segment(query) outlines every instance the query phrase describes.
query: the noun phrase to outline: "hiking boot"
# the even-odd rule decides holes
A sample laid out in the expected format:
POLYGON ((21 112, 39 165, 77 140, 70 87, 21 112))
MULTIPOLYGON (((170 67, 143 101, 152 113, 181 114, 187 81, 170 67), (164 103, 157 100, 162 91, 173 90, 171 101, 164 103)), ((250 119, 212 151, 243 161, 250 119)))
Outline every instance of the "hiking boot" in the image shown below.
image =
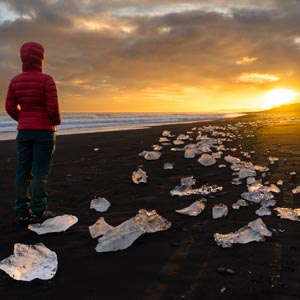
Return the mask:
POLYGON ((32 213, 29 218, 29 223, 33 224, 34 223, 41 223, 46 220, 50 218, 56 217, 54 216, 56 215, 52 212, 47 210, 45 211, 40 215, 32 213))

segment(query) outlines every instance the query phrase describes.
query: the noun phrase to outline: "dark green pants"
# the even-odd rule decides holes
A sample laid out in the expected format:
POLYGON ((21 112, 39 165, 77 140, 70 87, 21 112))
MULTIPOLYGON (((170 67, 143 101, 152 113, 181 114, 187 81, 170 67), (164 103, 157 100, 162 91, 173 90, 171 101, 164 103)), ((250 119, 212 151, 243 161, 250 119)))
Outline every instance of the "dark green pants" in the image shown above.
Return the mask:
POLYGON ((23 130, 18 132, 17 138, 18 164, 16 178, 16 199, 14 205, 17 216, 26 215, 29 213, 29 209, 31 209, 32 213, 40 216, 46 208, 47 204, 47 199, 46 184, 51 162, 55 148, 55 133, 50 131, 23 130))

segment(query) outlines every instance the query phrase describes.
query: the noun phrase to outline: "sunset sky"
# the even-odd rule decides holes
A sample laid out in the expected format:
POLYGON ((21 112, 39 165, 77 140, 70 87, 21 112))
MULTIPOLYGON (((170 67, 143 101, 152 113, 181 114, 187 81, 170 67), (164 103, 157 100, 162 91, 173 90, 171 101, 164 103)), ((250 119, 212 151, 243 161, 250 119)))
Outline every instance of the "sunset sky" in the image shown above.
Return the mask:
POLYGON ((21 71, 19 48, 26 41, 36 41, 44 45, 46 51, 45 72, 53 76, 57 83, 60 105, 63 112, 113 111, 144 112, 228 112, 260 110, 289 101, 299 101, 300 83, 300 0, 242 0, 238 1, 214 0, 199 1, 153 0, 66 0, 8 0, 0 2, 0 83, 1 111, 4 111, 4 103, 10 78, 21 71))

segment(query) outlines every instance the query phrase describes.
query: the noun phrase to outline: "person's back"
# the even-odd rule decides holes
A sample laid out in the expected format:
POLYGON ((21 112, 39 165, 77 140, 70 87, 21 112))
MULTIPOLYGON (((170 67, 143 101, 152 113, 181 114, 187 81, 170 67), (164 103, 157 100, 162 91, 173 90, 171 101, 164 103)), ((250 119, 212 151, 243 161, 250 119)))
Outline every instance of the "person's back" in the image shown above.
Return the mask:
POLYGON ((18 155, 18 167, 16 179, 16 198, 14 206, 19 221, 28 221, 29 217, 33 222, 40 220, 47 206, 47 195, 45 187, 52 157, 55 147, 55 137, 56 125, 60 124, 61 120, 58 103, 56 86, 52 77, 42 72, 44 56, 44 50, 43 46, 35 42, 27 42, 21 48, 22 72, 11 79, 9 86, 5 105, 7 113, 18 122, 18 133, 17 137, 18 155))
POLYGON ((23 72, 17 75, 11 80, 6 102, 6 110, 9 115, 18 122, 18 130, 39 130, 56 131, 56 126, 61 123, 58 107, 56 86, 54 81, 51 76, 42 73, 44 54, 44 48, 40 44, 33 42, 25 43, 21 48, 21 59, 23 63, 22 68, 23 72))

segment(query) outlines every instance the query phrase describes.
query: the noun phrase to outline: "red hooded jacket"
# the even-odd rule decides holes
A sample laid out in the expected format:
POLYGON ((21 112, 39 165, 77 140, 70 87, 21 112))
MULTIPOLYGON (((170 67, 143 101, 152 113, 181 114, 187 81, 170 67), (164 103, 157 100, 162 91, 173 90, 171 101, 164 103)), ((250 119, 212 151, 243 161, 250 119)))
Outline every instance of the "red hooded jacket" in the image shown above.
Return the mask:
POLYGON ((57 91, 55 83, 52 77, 42 72, 44 56, 44 49, 42 45, 34 42, 28 42, 23 45, 20 50, 22 63, 22 70, 23 72, 15 76, 11 81, 9 86, 5 105, 7 113, 18 122, 18 130, 37 130, 56 131, 56 125, 60 125, 61 121, 57 96, 57 91))

